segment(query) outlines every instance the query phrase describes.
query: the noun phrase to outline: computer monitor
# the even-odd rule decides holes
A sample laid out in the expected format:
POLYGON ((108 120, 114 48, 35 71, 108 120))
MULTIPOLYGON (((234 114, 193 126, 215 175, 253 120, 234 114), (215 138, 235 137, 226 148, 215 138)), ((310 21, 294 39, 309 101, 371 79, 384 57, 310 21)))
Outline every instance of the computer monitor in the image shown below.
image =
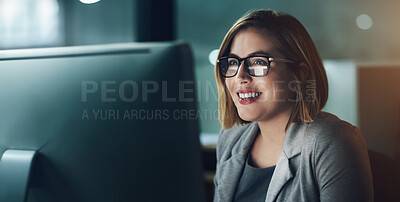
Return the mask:
MULTIPOLYGON (((0 51, 0 155, 10 150, 36 152, 30 171, 30 175, 25 200, 30 201, 197 201, 205 201, 205 189, 203 179, 199 133, 194 87, 192 54, 188 45, 172 42, 164 43, 134 43, 71 47, 0 51)), ((7 159, 3 156, 0 172, 0 177, 6 178, 18 174, 18 169, 9 169, 6 164, 18 157, 9 154, 7 159)), ((0 179, 2 186, 8 188, 13 182, 0 179)))

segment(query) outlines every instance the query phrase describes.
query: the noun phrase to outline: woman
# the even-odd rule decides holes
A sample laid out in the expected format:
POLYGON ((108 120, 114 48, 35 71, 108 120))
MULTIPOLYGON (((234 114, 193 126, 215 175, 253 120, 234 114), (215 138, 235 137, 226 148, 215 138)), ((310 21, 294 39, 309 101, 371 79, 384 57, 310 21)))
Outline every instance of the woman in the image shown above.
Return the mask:
POLYGON ((221 124, 224 129, 220 132, 217 149, 217 169, 215 179, 215 201, 360 201, 373 201, 372 176, 365 141, 357 128, 333 115, 322 111, 328 96, 328 85, 324 67, 310 36, 298 20, 289 15, 269 10, 259 10, 247 14, 238 20, 228 32, 221 45, 215 72, 219 94, 219 116, 221 124))

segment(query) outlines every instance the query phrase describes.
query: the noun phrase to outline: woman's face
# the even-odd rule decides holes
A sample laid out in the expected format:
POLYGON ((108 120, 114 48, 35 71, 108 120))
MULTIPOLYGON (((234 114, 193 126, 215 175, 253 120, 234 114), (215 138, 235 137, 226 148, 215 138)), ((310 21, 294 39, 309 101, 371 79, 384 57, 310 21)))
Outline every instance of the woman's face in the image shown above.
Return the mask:
MULTIPOLYGON (((253 121, 258 122, 267 121, 285 112, 289 112, 293 103, 290 101, 293 91, 289 91, 290 81, 289 71, 286 63, 280 62, 271 62, 269 71, 267 75, 263 77, 252 77, 245 70, 242 62, 236 75, 230 78, 226 78, 226 85, 236 107, 239 115, 244 121, 253 121), (246 99, 240 98, 239 93, 249 93, 255 96, 246 99)), ((231 45, 230 55, 234 55, 243 58, 254 55, 257 56, 268 56, 274 58, 284 58, 275 48, 272 40, 269 39, 254 28, 249 28, 238 32, 234 38, 231 45)))

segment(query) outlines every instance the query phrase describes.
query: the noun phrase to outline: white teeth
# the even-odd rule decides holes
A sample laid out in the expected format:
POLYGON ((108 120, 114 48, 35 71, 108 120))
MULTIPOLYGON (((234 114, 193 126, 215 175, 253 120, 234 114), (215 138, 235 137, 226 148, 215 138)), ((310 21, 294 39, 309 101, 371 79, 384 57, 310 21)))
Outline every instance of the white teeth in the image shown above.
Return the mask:
POLYGON ((239 97, 242 99, 246 99, 254 97, 259 97, 257 96, 261 95, 261 92, 253 92, 249 93, 238 93, 239 97))

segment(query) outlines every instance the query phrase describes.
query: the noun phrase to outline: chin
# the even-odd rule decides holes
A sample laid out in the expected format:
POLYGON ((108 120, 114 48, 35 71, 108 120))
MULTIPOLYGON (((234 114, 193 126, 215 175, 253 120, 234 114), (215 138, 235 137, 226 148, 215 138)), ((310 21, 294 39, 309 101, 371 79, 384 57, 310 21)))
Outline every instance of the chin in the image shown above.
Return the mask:
POLYGON ((241 113, 239 112, 238 114, 241 119, 245 121, 252 122, 256 121, 257 120, 257 116, 254 115, 256 114, 245 113, 241 113))

